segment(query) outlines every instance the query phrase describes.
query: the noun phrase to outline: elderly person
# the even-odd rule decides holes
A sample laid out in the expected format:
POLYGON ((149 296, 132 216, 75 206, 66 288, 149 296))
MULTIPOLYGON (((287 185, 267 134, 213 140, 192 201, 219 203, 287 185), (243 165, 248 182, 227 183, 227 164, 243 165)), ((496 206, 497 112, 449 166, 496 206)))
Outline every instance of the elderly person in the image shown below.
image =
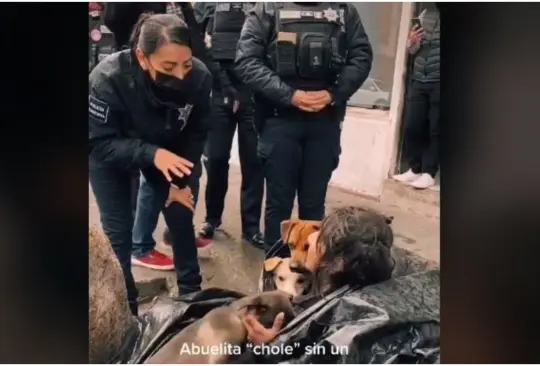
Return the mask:
MULTIPOLYGON (((385 281, 391 277, 394 266, 394 261, 391 255, 391 249, 393 242, 393 233, 389 225, 391 220, 376 212, 356 207, 346 207, 337 210, 323 220, 321 231, 310 237, 312 256, 317 249, 322 255, 310 293, 297 301, 297 312, 306 309, 330 292, 347 284, 360 288, 385 281)), ((125 343, 132 347, 135 340, 129 338, 129 334, 137 334, 138 320, 129 313, 124 281, 122 281, 122 270, 105 236, 97 228, 93 227, 89 229, 90 254, 90 359, 92 363, 118 361, 119 353, 125 343)), ((272 328, 267 330, 253 318, 245 318, 250 341, 259 344, 272 341, 282 328, 283 320, 278 316, 272 328)))
MULTIPOLYGON (((310 243, 308 256, 316 256, 321 258, 313 277, 312 285, 309 294, 296 300, 296 305, 298 312, 304 310, 331 292, 345 285, 361 288, 391 279, 395 262, 391 254, 391 250, 393 243, 393 232, 390 226, 391 219, 374 211, 358 207, 344 207, 337 210, 325 218, 322 223, 320 232, 313 233, 308 239, 310 243), (321 253, 316 255, 315 251, 321 253)), ((255 318, 249 316, 244 319, 250 342, 257 344, 268 343, 276 337, 283 325, 283 317, 281 313, 276 318, 273 327, 269 329, 264 328, 255 318)))

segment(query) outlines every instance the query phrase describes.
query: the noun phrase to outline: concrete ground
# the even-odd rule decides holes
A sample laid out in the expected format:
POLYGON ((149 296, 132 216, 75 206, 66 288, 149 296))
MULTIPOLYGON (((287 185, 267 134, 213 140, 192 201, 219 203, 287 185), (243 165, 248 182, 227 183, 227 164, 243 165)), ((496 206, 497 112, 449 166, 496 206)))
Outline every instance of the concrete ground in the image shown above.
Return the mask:
MULTIPOLYGON (((440 228, 438 210, 438 204, 429 199, 413 199, 407 189, 390 184, 385 189, 385 199, 380 203, 331 186, 327 196, 327 211, 346 205, 357 205, 375 208, 387 215, 393 216, 394 220, 392 225, 395 233, 395 245, 398 256, 408 255, 418 256, 418 263, 412 264, 420 269, 439 264, 440 248, 440 228)), ((226 200, 222 229, 217 234, 213 245, 200 251, 199 255, 203 278, 203 288, 214 287, 221 287, 248 293, 257 291, 257 284, 263 258, 263 252, 241 241, 241 232, 239 210, 239 194, 241 178, 239 167, 230 166, 229 191, 226 200)), ((146 302, 160 292, 167 291, 174 295, 175 282, 174 272, 161 272, 133 266, 133 271, 140 290, 141 302, 146 302)), ((200 226, 204 218, 204 190, 207 177, 203 176, 201 183, 201 194, 195 218, 196 229, 200 226)), ((99 212, 90 188, 89 197, 89 223, 99 224, 99 212)), ((165 227, 162 216, 154 236, 159 240, 165 227)), ((158 244, 158 248, 164 252, 172 254, 170 248, 158 244)))

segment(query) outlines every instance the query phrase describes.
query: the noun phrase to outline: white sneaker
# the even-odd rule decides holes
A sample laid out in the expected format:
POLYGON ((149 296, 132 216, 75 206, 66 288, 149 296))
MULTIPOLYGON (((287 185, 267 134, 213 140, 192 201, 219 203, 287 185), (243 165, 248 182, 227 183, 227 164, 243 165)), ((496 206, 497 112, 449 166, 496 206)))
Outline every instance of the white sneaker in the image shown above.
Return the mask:
POLYGON ((395 175, 392 178, 397 181, 405 183, 411 182, 416 180, 421 177, 421 174, 419 174, 413 173, 411 169, 410 169, 406 172, 401 174, 395 175))
POLYGON ((410 183, 410 186, 417 189, 424 189, 429 188, 435 185, 435 181, 433 177, 429 174, 427 173, 423 173, 418 179, 410 183))

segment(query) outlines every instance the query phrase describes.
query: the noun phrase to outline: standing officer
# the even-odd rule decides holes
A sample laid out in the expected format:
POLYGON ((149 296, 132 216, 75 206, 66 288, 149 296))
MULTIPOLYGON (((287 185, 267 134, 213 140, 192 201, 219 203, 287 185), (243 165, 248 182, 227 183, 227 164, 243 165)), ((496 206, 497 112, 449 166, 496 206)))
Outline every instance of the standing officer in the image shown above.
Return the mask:
POLYGON ((221 222, 228 185, 228 177, 230 153, 235 132, 238 125, 238 142, 242 176, 241 193, 241 213, 243 238, 258 248, 263 248, 263 239, 259 228, 264 187, 264 177, 261 164, 257 156, 257 134, 253 126, 254 108, 249 90, 239 80, 234 72, 234 61, 237 45, 247 12, 255 4, 236 2, 219 2, 216 6, 214 16, 210 22, 207 33, 211 38, 211 48, 212 56, 217 66, 218 74, 214 76, 213 103, 213 121, 208 137, 205 154, 207 158, 205 162, 208 177, 205 195, 206 203, 206 218, 200 232, 201 237, 210 239, 221 222))
POLYGON ((356 9, 351 3, 258 3, 247 17, 241 33, 236 56, 236 72, 242 81, 254 91, 258 115, 256 119, 259 136, 258 153, 263 163, 267 187, 265 222, 265 247, 272 246, 280 237, 280 223, 291 216, 295 194, 298 198, 300 219, 319 220, 324 216, 327 187, 333 171, 338 165, 340 152, 340 134, 347 101, 360 87, 370 73, 373 55, 371 46, 356 9))

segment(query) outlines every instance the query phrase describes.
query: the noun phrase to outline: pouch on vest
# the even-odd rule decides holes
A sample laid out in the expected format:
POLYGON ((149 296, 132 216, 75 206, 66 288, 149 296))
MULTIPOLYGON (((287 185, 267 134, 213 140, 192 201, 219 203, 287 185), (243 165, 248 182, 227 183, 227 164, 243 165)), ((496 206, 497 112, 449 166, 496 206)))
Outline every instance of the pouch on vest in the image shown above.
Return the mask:
POLYGON ((270 51, 270 59, 274 61, 276 72, 289 83, 299 88, 320 88, 334 81, 341 70, 343 65, 343 57, 340 48, 340 39, 344 33, 344 26, 345 12, 339 4, 325 3, 318 3, 314 5, 306 6, 299 3, 280 3, 276 10, 275 20, 277 35, 276 48, 270 51))
POLYGON ((276 51, 277 53, 277 71, 280 76, 285 77, 291 76, 292 77, 296 75, 296 66, 297 34, 288 32, 279 32, 278 34, 276 51))
POLYGON ((212 57, 216 60, 229 60, 233 61, 235 59, 237 43, 238 43, 241 34, 235 33, 215 33, 212 37, 212 57))
POLYGON ((240 34, 245 20, 245 15, 251 6, 250 3, 232 2, 230 3, 217 3, 214 15, 212 37, 212 57, 218 61, 232 61, 235 59, 237 44, 240 38, 240 34))
POLYGON ((299 38, 298 71, 298 75, 303 78, 310 79, 316 79, 327 78, 330 67, 329 40, 326 36, 319 33, 301 33, 299 38))

